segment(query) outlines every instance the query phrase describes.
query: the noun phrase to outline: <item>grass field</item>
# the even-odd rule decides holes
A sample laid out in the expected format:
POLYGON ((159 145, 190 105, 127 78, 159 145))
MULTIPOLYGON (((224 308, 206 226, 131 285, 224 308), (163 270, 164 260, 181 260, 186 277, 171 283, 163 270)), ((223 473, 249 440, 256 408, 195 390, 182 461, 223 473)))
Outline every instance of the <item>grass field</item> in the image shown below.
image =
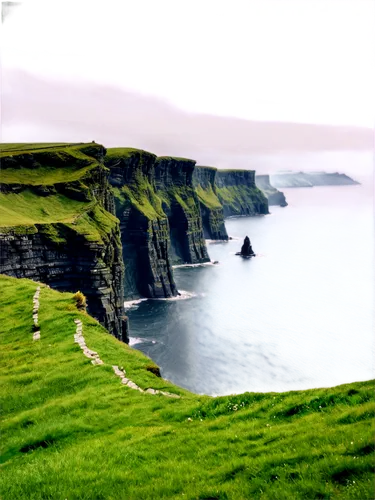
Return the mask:
POLYGON ((20 193, 0 194, 0 227, 6 227, 20 225, 42 224, 56 222, 73 222, 78 215, 89 208, 89 203, 73 200, 61 194, 52 195, 47 197, 41 197, 29 190, 25 190, 20 193))
POLYGON ((46 196, 40 196, 40 193, 33 191, 33 186, 52 186, 53 184, 73 182, 83 178, 92 169, 98 167, 98 162, 93 158, 86 155, 81 149, 92 145, 82 144, 77 145, 71 144, 4 144, 0 144, 0 183, 9 186, 16 185, 23 188, 13 192, 8 189, 0 194, 0 226, 4 227, 61 222, 72 222, 82 213, 91 207, 88 203, 72 199, 53 190, 46 196))
POLYGON ((41 340, 32 341, 32 300, 37 283, 0 276, 0 338, 1 350, 0 365, 1 427, 0 498, 4 500, 69 499, 148 499, 171 498, 198 499, 374 499, 374 381, 360 382, 333 388, 283 393, 246 393, 241 395, 213 398, 191 394, 152 374, 147 368, 153 364, 148 358, 112 337, 90 316, 77 310, 71 293, 60 294, 41 284, 39 317, 41 340), (142 393, 124 386, 114 374, 111 365, 124 366, 128 377, 144 389, 151 387, 179 394, 180 399, 142 393), (81 318, 87 346, 99 353, 105 365, 93 366, 73 340, 76 318, 81 318))
POLYGON ((72 145, 69 143, 0 143, 0 153, 19 152, 27 152, 51 148, 55 149, 57 148, 66 147, 72 145))

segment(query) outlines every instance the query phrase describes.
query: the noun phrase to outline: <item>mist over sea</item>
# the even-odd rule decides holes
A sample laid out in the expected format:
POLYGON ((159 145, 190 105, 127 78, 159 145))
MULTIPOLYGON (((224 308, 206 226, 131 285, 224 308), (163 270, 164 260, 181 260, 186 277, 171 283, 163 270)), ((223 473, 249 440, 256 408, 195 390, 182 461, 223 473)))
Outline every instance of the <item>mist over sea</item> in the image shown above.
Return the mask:
POLYGON ((179 268, 174 271, 178 287, 193 294, 192 298, 184 300, 146 300, 129 310, 132 342, 135 347, 148 355, 160 365, 162 376, 196 393, 220 395, 250 391, 282 391, 331 386, 374 378, 373 301, 373 201, 371 185, 303 188, 284 190, 289 204, 288 208, 270 207, 272 215, 227 220, 228 233, 235 239, 227 243, 208 244, 210 259, 220 261, 219 265, 179 268), (245 235, 249 235, 257 256, 249 261, 233 255, 239 250, 245 235))

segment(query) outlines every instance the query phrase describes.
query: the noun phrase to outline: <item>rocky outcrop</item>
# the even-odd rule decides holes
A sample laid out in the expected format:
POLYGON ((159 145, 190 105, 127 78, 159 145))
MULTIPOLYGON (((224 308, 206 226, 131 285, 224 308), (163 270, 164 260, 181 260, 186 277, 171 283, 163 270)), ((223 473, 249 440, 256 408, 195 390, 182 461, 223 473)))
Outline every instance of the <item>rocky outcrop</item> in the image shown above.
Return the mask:
POLYGON ((251 215, 268 214, 268 203, 267 199, 261 191, 255 186, 255 171, 247 170, 218 170, 216 176, 216 193, 219 200, 223 207, 224 215, 228 216, 251 215))
POLYGON ((110 170, 109 180, 114 190, 116 213, 120 221, 122 247, 125 266, 125 298, 135 298, 142 296, 151 298, 170 297, 177 295, 177 289, 174 281, 170 253, 170 231, 168 219, 162 208, 162 203, 155 191, 155 168, 156 156, 145 151, 127 148, 109 148, 105 160, 105 164, 110 170))
POLYGON ((225 226, 223 208, 216 194, 216 189, 215 180, 217 172, 217 169, 212 167, 196 166, 193 172, 193 184, 199 200, 204 234, 205 238, 213 240, 228 240, 228 235, 225 226))
POLYGON ((195 161, 189 159, 170 157, 160 157, 156 159, 155 170, 155 182, 158 195, 162 201, 162 209, 168 218, 171 238, 171 255, 174 263, 201 263, 210 261, 208 254, 203 233, 203 227, 198 197, 194 189, 192 181, 195 161))
POLYGON ((250 240, 248 236, 246 236, 244 240, 244 242, 241 248, 241 251, 236 253, 236 255, 239 255, 243 257, 249 258, 255 256, 255 254, 252 248, 250 240))
POLYGON ((256 185, 263 193, 267 197, 269 205, 279 205, 286 208, 287 204, 284 194, 271 185, 270 180, 270 175, 255 175, 255 181, 256 185))
POLYGON ((107 179, 106 169, 101 161, 106 150, 98 144, 79 144, 75 145, 18 145, 2 147, 0 154, 2 170, 1 174, 0 273, 19 278, 28 278, 43 282, 60 291, 82 291, 87 297, 88 311, 95 317, 117 338, 127 342, 127 320, 124 315, 123 298, 123 264, 118 220, 111 212, 114 203, 107 179))

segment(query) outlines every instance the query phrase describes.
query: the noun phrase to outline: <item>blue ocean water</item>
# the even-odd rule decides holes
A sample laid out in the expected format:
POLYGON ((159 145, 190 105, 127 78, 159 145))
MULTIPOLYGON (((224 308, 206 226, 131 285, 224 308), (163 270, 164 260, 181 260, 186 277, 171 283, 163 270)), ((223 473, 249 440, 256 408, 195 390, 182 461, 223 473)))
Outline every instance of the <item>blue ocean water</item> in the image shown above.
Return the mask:
POLYGON ((197 393, 220 395, 254 391, 281 391, 330 386, 374 378, 374 340, 373 329, 374 295, 373 197, 371 187, 351 186, 301 188, 284 190, 289 207, 271 207, 271 215, 226 220, 228 232, 234 239, 226 243, 208 243, 210 258, 219 261, 218 265, 177 268, 175 274, 178 289, 186 291, 179 300, 145 300, 128 310, 132 344, 159 363, 163 377, 197 393), (235 255, 247 234, 250 238, 257 257, 247 261, 235 255))

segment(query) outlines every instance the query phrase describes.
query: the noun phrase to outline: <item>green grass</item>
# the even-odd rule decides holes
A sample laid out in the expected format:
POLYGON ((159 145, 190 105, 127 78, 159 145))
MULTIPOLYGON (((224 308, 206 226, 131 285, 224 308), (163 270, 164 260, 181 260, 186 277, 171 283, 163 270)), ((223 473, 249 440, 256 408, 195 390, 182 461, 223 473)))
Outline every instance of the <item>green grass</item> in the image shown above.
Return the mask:
POLYGON ((218 208, 222 208, 222 206, 218 198, 212 188, 211 183, 208 187, 204 189, 201 185, 196 186, 195 190, 200 201, 209 208, 213 209, 218 208))
POLYGON ((356 499, 361 500, 374 498, 374 381, 359 382, 333 388, 283 393, 246 393, 241 395, 215 398, 191 394, 155 376, 146 369, 152 362, 140 353, 114 339, 91 317, 75 308, 73 294, 55 292, 42 284, 39 315, 41 341, 32 342, 32 300, 37 284, 28 280, 19 280, 1 276, 0 343, 0 400, 1 417, 0 498, 4 500, 69 499, 148 499, 171 498, 206 499, 356 499), (181 394, 181 400, 139 393, 122 385, 111 369, 112 364, 125 367, 128 376, 144 389, 151 387, 181 394), (93 366, 73 341, 75 317, 81 319, 87 345, 99 353, 105 365, 93 366))
POLYGON ((58 194, 45 197, 40 196, 27 189, 17 194, 13 193, 7 194, 0 193, 0 226, 3 227, 19 225, 23 225, 42 224, 56 222, 73 222, 82 212, 87 210, 90 205, 88 203, 70 199, 62 194, 58 194))
POLYGON ((234 185, 236 186, 216 187, 217 197, 223 206, 230 207, 233 213, 241 214, 243 211, 243 207, 247 207, 256 213, 256 205, 267 207, 268 205, 267 199, 261 191, 257 188, 244 185, 234 185))
POLYGON ((98 165, 97 163, 91 163, 83 168, 75 165, 67 166, 63 168, 45 167, 41 167, 34 170, 28 169, 13 169, 9 168, 0 171, 0 183, 5 184, 21 184, 30 186, 45 185, 51 185, 59 183, 63 183, 72 182, 80 179, 94 167, 98 165))
POLYGON ((157 156, 157 160, 165 160, 170 161, 174 160, 180 162, 187 162, 191 163, 192 161, 195 165, 196 161, 191 159, 182 157, 166 156, 159 156, 158 158, 157 156))
POLYGON ((53 148, 53 149, 62 147, 66 147, 72 145, 69 143, 0 143, 0 153, 16 152, 33 151, 40 149, 53 148))
POLYGON ((102 207, 101 192, 106 186, 103 177, 106 169, 96 158, 102 154, 102 146, 94 143, 82 144, 1 144, 0 159, 2 168, 0 172, 0 182, 5 185, 4 192, 0 193, 0 228, 2 232, 14 232, 21 234, 39 231, 48 239, 57 244, 66 244, 70 237, 79 235, 91 242, 106 243, 117 225, 118 220, 102 207))
POLYGON ((135 154, 149 156, 156 158, 156 155, 147 151, 140 149, 128 147, 116 147, 114 148, 108 148, 107 151, 106 155, 106 159, 111 158, 109 159, 115 158, 117 159, 122 158, 126 158, 130 157, 135 154))
POLYGON ((165 213, 163 212, 161 199, 157 196, 153 187, 145 176, 139 171, 132 183, 121 187, 122 188, 113 188, 116 204, 120 206, 121 210, 129 206, 133 207, 140 212, 150 220, 161 219, 165 219, 166 217, 165 213))
POLYGON ((2 144, 0 148, 0 183, 5 184, 19 184, 27 186, 44 185, 50 185, 61 183, 73 182, 85 177, 89 171, 99 166, 99 162, 89 154, 102 146, 94 144, 52 144, 48 146, 44 144, 2 144))

